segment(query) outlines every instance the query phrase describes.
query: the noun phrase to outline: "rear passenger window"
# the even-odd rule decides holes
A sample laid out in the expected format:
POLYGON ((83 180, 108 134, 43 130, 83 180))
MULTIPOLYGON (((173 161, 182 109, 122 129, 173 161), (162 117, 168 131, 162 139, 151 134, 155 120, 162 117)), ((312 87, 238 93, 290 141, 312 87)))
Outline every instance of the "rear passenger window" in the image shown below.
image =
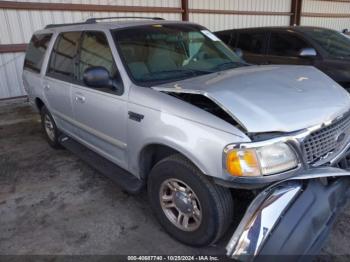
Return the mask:
POLYGON ((232 32, 225 32, 217 33, 216 35, 227 45, 233 49, 236 47, 237 38, 237 34, 238 33, 230 31, 232 32))
POLYGON ((301 49, 309 47, 309 46, 305 41, 294 35, 290 33, 273 33, 275 32, 271 33, 269 51, 268 53, 271 55, 281 56, 296 57, 298 56, 301 49))
POLYGON ((233 49, 234 48, 236 47, 238 36, 237 38, 238 34, 239 33, 234 32, 231 34, 231 38, 230 45, 233 49))
POLYGON ((24 63, 24 69, 27 70, 38 73, 40 73, 45 54, 52 36, 52 34, 35 34, 31 39, 29 45, 27 49, 25 58, 24 63))
POLYGON ((265 33, 263 32, 243 32, 245 33, 240 33, 239 36, 237 48, 240 48, 243 52, 247 53, 256 54, 262 54, 264 53, 264 49, 265 33))
POLYGON ((222 40, 226 45, 230 45, 231 39, 231 33, 229 32, 219 32, 215 34, 217 35, 216 36, 222 40))
POLYGON ((118 76, 116 66, 113 59, 112 53, 105 35, 103 32, 89 31, 91 32, 85 32, 83 35, 80 52, 80 57, 78 65, 78 80, 82 82, 83 80, 83 75, 85 70, 90 67, 94 67, 99 66, 103 67, 108 70, 112 79, 118 76))
POLYGON ((80 32, 67 32, 61 34, 56 41, 55 45, 51 54, 48 71, 48 73, 54 77, 58 78, 62 78, 65 80, 72 80, 74 76, 74 66, 77 54, 77 50, 81 34, 80 32))

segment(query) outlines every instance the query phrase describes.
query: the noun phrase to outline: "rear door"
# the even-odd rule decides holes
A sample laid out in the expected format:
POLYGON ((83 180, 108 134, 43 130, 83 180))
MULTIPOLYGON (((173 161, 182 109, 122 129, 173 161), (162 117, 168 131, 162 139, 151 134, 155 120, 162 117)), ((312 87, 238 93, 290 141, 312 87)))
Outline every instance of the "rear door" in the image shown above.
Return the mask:
POLYGON ((51 53, 46 75, 43 81, 44 93, 49 111, 51 112, 59 129, 69 134, 76 134, 76 129, 74 123, 74 119, 71 98, 71 84, 74 79, 74 66, 77 56, 77 51, 81 35, 81 32, 65 32, 60 34, 57 38, 51 53))
POLYGON ((89 87, 84 82, 83 76, 86 69, 97 66, 106 68, 111 76, 119 85, 123 85, 120 75, 113 57, 109 42, 106 33, 102 31, 87 31, 83 33, 79 53, 79 57, 76 64, 75 77, 76 82, 72 86, 72 95, 73 107, 76 123, 79 128, 79 138, 86 146, 122 167, 127 168, 126 145, 127 134, 126 132, 127 124, 127 93, 120 94, 109 87, 101 88, 89 87))
MULTIPOLYGON (((243 59, 249 63, 256 64, 266 64, 267 60, 265 55, 266 53, 266 49, 267 35, 265 31, 261 30, 243 30, 238 32, 237 40, 236 48, 240 48, 243 52, 243 59)), ((231 41, 233 44, 232 38, 231 41)))
POLYGON ((269 42, 267 54, 267 64, 282 64, 305 65, 313 65, 315 57, 299 57, 300 50, 304 48, 313 47, 309 43, 296 33, 292 31, 272 31, 269 38, 269 42))

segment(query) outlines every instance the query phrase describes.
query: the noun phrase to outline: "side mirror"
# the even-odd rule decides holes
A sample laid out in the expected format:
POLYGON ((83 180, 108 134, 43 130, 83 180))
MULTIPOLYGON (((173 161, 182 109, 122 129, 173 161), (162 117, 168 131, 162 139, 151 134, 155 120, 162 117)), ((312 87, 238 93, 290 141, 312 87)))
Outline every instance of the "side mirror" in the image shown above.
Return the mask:
POLYGON ((88 86, 97 88, 101 88, 110 86, 111 82, 111 79, 108 71, 106 68, 98 66, 99 67, 90 67, 85 70, 83 76, 84 83, 88 86))
POLYGON ((123 93, 123 86, 122 84, 118 84, 116 80, 112 79, 107 69, 101 66, 93 66, 95 67, 90 67, 85 70, 83 74, 83 80, 86 85, 91 87, 98 88, 110 88, 118 93, 119 95, 123 93))
POLYGON ((238 48, 236 48, 233 50, 238 57, 242 58, 243 57, 243 53, 242 49, 238 48))
POLYGON ((317 53, 315 49, 313 48, 302 48, 299 53, 299 56, 302 57, 313 57, 317 56, 317 53))

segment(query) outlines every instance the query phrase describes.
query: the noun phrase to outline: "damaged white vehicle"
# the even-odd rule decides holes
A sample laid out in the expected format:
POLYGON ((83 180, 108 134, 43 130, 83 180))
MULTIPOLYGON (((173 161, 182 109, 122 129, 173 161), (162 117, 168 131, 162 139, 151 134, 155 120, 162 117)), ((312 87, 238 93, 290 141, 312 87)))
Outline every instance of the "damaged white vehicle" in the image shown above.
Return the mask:
POLYGON ((231 227, 235 232, 227 245, 227 256, 244 259, 266 254, 289 254, 296 255, 317 254, 341 206, 345 203, 349 182, 346 159, 350 142, 350 98, 346 91, 323 73, 312 67, 300 66, 252 66, 245 63, 204 27, 193 23, 153 20, 99 22, 95 19, 90 19, 85 23, 66 25, 52 25, 34 34, 26 54, 23 77, 25 87, 31 100, 41 113, 43 127, 49 143, 54 147, 62 145, 78 154, 96 168, 117 182, 129 192, 137 192, 146 186, 150 203, 160 223, 171 236, 188 245, 203 246, 212 244, 219 240, 231 227))

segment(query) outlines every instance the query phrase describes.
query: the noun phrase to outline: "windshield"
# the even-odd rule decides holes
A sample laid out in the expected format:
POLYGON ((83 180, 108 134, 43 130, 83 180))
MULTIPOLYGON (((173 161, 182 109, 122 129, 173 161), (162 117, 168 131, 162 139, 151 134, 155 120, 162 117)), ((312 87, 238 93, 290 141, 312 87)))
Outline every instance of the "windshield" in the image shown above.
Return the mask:
POLYGON ((237 56, 213 34, 204 28, 196 25, 162 24, 164 25, 151 25, 124 29, 114 31, 117 46, 120 54, 130 74, 132 79, 140 85, 149 86, 156 84, 169 82, 237 67, 245 65, 243 61, 237 56))
POLYGON ((333 30, 323 29, 317 29, 319 28, 315 29, 307 30, 305 33, 318 44, 324 49, 326 50, 329 55, 329 56, 339 58, 349 58, 350 56, 350 39, 338 32, 333 30))

